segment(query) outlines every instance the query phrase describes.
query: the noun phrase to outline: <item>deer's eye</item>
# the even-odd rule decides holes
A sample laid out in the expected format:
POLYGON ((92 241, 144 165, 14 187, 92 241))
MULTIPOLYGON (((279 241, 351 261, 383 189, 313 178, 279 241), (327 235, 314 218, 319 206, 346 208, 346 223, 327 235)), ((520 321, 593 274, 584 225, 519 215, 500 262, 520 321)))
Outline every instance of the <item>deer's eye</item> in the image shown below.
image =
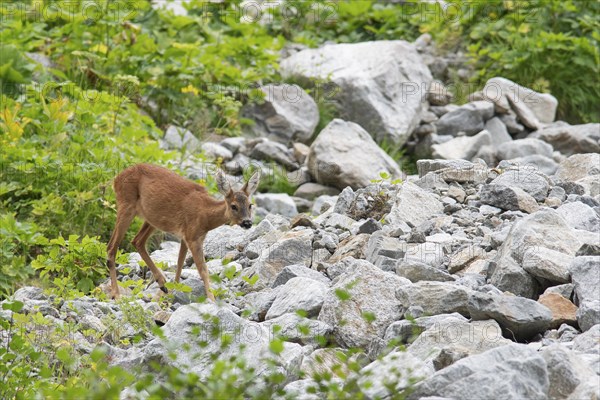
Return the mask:
POLYGON ((238 209, 239 208, 235 205, 231 205, 231 209, 234 211, 237 211, 238 209))
POLYGON ((251 204, 247 207, 250 209, 252 209, 252 204, 251 204))

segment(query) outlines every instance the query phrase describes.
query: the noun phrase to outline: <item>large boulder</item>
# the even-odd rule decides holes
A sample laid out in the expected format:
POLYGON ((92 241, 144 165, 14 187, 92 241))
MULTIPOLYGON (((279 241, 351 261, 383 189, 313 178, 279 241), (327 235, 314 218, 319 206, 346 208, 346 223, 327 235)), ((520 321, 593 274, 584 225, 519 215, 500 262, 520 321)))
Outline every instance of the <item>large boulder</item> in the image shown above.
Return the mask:
MULTIPOLYGON (((228 252, 235 251, 237 247, 245 241, 245 237, 246 231, 237 225, 224 225, 208 232, 204 244, 204 254, 207 259, 220 258, 224 258, 228 252)), ((177 248, 170 249, 169 259, 164 258, 158 261, 163 261, 176 265, 178 253, 178 245, 177 248)), ((153 260, 157 262, 155 255, 156 252, 152 254, 153 260)))
POLYGON ((533 298, 538 295, 539 284, 523 267, 529 257, 527 253, 537 253, 540 248, 546 248, 573 257, 581 245, 580 241, 566 222, 554 209, 542 209, 514 223, 499 249, 492 266, 488 271, 488 276, 492 284, 501 290, 511 292, 519 296, 533 298))
POLYGON ((260 325, 266 327, 273 336, 278 336, 287 341, 294 343, 298 343, 302 345, 317 345, 324 342, 331 336, 332 331, 332 327, 320 321, 303 317, 294 312, 284 314, 276 318, 270 319, 260 323, 260 325))
POLYGON ((287 266, 279 273, 272 285, 273 289, 278 286, 283 285, 293 278, 300 277, 309 278, 321 282, 325 284, 329 284, 330 280, 323 274, 315 270, 309 268, 301 264, 287 266))
POLYGON ((274 243, 270 244, 265 244, 266 248, 262 249, 261 253, 252 266, 244 271, 244 276, 252 279, 253 275, 258 275, 258 281, 246 288, 252 291, 259 290, 272 285, 279 274, 286 266, 297 264, 302 264, 310 267, 312 259, 312 244, 313 234, 311 229, 306 230, 296 230, 287 232, 274 243))
POLYGON ((438 181, 442 181, 448 183, 454 182, 463 183, 470 183, 474 182, 478 183, 486 181, 488 177, 488 169, 486 163, 475 163, 461 159, 451 159, 447 160, 435 159, 425 159, 417 161, 417 167, 420 178, 424 178, 428 173, 433 172, 432 178, 438 181))
POLYGON ((262 140, 253 147, 250 153, 250 157, 253 159, 269 162, 276 162, 291 171, 298 170, 299 166, 294 157, 291 150, 282 144, 271 140, 262 140))
POLYGON ((409 347, 407 351, 420 359, 429 363, 437 370, 447 367, 460 359, 511 343, 508 339, 503 338, 501 328, 495 320, 478 320, 469 322, 452 318, 445 318, 433 324, 433 326, 421 333, 409 347))
POLYGON ((596 123, 579 125, 568 125, 554 126, 542 129, 532 133, 528 137, 542 140, 552 145, 554 149, 567 156, 579 153, 600 153, 600 124, 596 123))
POLYGON ((474 157, 482 146, 484 146, 492 144, 492 136, 488 131, 484 130, 473 136, 460 136, 439 144, 434 144, 432 147, 432 153, 433 157, 449 160, 458 159, 470 159, 474 157))
POLYGON ((384 219, 392 226, 403 223, 406 223, 413 227, 415 227, 432 218, 443 213, 443 206, 438 196, 421 188, 413 183, 409 182, 404 182, 398 191, 390 213, 384 219))
POLYGON ((468 319, 458 313, 454 313, 450 314, 444 314, 428 316, 424 316, 411 319, 405 319, 392 323, 387 329, 384 338, 387 343, 393 340, 404 344, 412 342, 420 335, 424 332, 430 329, 438 329, 442 326, 454 323, 469 323, 468 319))
POLYGON ((573 350, 583 353, 590 354, 596 354, 600 355, 600 348, 598 344, 600 340, 600 323, 591 327, 580 335, 576 336, 573 341, 573 350))
POLYGON ((407 398, 411 400, 416 400, 431 396, 440 396, 457 400, 489 399, 508 400, 518 399, 539 400, 544 400, 548 398, 549 380, 545 361, 537 351, 522 344, 508 344, 458 361, 452 365, 437 372, 431 377, 416 385, 415 389, 407 398))
POLYGON ((569 268, 574 257, 572 254, 567 254, 559 251, 553 250, 541 246, 524 253, 522 260, 522 267, 532 276, 545 279, 553 283, 566 283, 570 282, 570 277, 569 268))
POLYGON ((559 344, 554 344, 541 349, 541 354, 547 364, 550 384, 548 395, 550 399, 591 399, 600 397, 600 381, 593 368, 589 367, 581 356, 575 352, 567 349, 559 344))
POLYGON ((480 198, 482 203, 500 208, 500 209, 517 211, 518 210, 530 213, 537 211, 539 207, 535 199, 529 194, 522 189, 516 186, 511 187, 493 183, 491 184, 486 184, 481 186, 480 191, 480 198))
POLYGON ((316 49, 308 49, 300 51, 281 61, 280 66, 282 75, 286 78, 294 77, 305 81, 330 82, 332 86, 326 93, 328 99, 338 101, 342 118, 360 124, 380 142, 385 140, 400 145, 404 144, 413 130, 419 124, 423 110, 426 93, 432 80, 429 70, 412 44, 400 40, 396 41, 381 41, 350 44, 329 44, 316 49))
POLYGON ((272 213, 282 215, 289 218, 296 216, 298 212, 296 205, 292 198, 287 193, 258 193, 253 196, 257 206, 261 207, 272 213))
POLYGON ((600 194, 600 154, 594 153, 588 153, 586 154, 576 154, 569 157, 560 163, 555 175, 559 181, 575 183, 581 185, 585 194, 595 196, 600 194))
POLYGON ((317 105, 313 98, 299 86, 294 84, 269 84, 259 87, 265 96, 262 102, 249 105, 242 110, 242 115, 256 122, 248 129, 254 136, 265 137, 286 144, 296 141, 305 143, 310 140, 319 121, 319 114, 317 105))
POLYGON ((320 133, 311 146, 307 161, 308 167, 311 174, 319 183, 343 189, 347 186, 357 189, 369 185, 372 179, 378 179, 380 172, 385 172, 396 178, 401 177, 401 172, 396 162, 380 148, 362 127, 352 122, 333 119, 320 133))
POLYGON ((415 382, 423 379, 432 374, 433 368, 426 366, 424 362, 406 351, 398 350, 394 350, 383 357, 373 362, 359 371, 360 377, 357 382, 363 393, 371 399, 388 398, 412 386, 415 382))
POLYGON ((334 327, 334 337, 336 342, 343 347, 360 347, 365 348, 375 340, 383 337, 386 329, 391 323, 402 318, 407 307, 396 298, 395 292, 397 288, 411 282, 392 273, 385 272, 365 260, 352 260, 345 271, 334 280, 333 285, 327 294, 320 313, 318 319, 334 327))
POLYGON ((578 309, 570 300, 557 293, 544 293, 538 300, 539 303, 547 307, 552 313, 552 320, 550 326, 553 329, 557 329, 563 324, 568 324, 573 325, 577 322, 576 317, 576 313, 578 309))
POLYGON ((350 354, 347 350, 340 348, 321 348, 323 349, 318 349, 304 357, 301 367, 301 372, 305 374, 306 377, 316 378, 328 374, 339 377, 344 377, 351 371, 343 361, 346 357, 350 361, 359 361, 359 358, 350 354))
POLYGON ((171 125, 167 129, 163 138, 159 141, 161 149, 168 149, 179 150, 189 152, 193 152, 199 149, 202 143, 187 129, 171 125))
POLYGON ((536 201, 541 202, 546 198, 550 187, 549 179, 544 174, 537 171, 537 169, 530 166, 516 166, 507 169, 500 175, 491 182, 491 184, 500 185, 511 187, 517 187, 523 190, 532 196, 536 201))
MULTIPOLYGON (((528 88, 521 86, 516 83, 504 78, 496 77, 488 80, 483 90, 484 97, 488 100, 494 102, 497 111, 505 113, 512 109, 523 120, 522 113, 531 113, 533 118, 539 123, 546 124, 553 122, 555 118, 558 102, 556 98, 549 94, 536 92, 528 88)), ((526 121, 522 121, 525 125, 526 121)))
POLYGON ((420 307, 425 315, 436 315, 456 312, 468 317, 469 313, 467 304, 469 299, 470 290, 463 286, 447 282, 435 282, 421 281, 416 283, 402 286, 397 288, 396 295, 400 303, 415 307, 420 307))
POLYGON ((579 304, 579 310, 577 314, 577 318, 580 326, 584 332, 593 326, 600 323, 600 256, 581 256, 574 259, 570 267, 570 271, 575 288, 575 294, 576 304, 579 304))
POLYGON ((321 309, 328 287, 326 284, 306 277, 296 277, 291 279, 281 287, 274 300, 265 317, 266 320, 275 318, 287 313, 299 311, 304 311, 307 317, 313 317, 318 315, 321 309))
POLYGON ((408 279, 413 283, 421 281, 440 281, 438 282, 454 281, 454 277, 444 270, 418 261, 401 261, 395 263, 395 270, 397 275, 408 279))
POLYGON ((469 298, 468 305, 468 310, 473 320, 483 320, 492 319, 496 320, 505 332, 505 336, 521 340, 529 339, 535 334, 543 332, 549 327, 553 316, 551 311, 545 306, 533 300, 524 298, 518 296, 500 295, 476 292, 469 298))
POLYGON ((434 123, 438 135, 449 135, 456 136, 460 131, 468 135, 473 135, 483 130, 487 120, 493 117, 494 109, 493 103, 485 101, 476 101, 464 105, 443 115, 439 120, 434 123))
POLYGON ((270 341, 272 337, 267 328, 257 323, 253 323, 238 316, 231 310, 211 303, 197 304, 181 306, 174 312, 163 328, 164 339, 154 339, 144 349, 144 363, 154 362, 171 364, 184 371, 195 373, 202 377, 206 377, 212 372, 217 360, 225 362, 234 356, 244 360, 247 367, 254 368, 256 375, 261 375, 298 369, 302 358, 302 350, 299 344, 284 342, 282 352, 276 357, 270 350, 270 341), (269 359, 280 363, 281 367, 275 370, 270 365, 269 359), (169 356, 172 351, 178 356, 174 359, 169 356))
POLYGON ((508 132, 507 128, 500 118, 494 117, 486 122, 484 129, 490 133, 492 138, 492 145, 497 146, 503 143, 512 141, 512 138, 508 132))
POLYGON ((533 155, 540 155, 551 158, 553 153, 553 149, 551 145, 538 139, 526 138, 528 139, 521 139, 503 143, 498 148, 496 154, 500 160, 510 160, 533 155))
POLYGON ((596 233, 600 232, 600 217, 594 209, 583 202, 576 201, 566 203, 557 208, 557 213, 563 217, 569 226, 576 229, 585 230, 596 233))

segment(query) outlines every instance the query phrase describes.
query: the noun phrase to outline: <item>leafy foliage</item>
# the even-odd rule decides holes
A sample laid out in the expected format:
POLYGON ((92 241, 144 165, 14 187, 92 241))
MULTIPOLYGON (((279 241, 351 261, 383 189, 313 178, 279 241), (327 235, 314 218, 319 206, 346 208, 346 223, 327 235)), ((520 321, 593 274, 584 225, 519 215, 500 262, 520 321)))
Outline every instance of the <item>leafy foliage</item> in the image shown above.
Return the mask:
POLYGON ((352 42, 361 42, 375 40, 390 40, 403 39, 411 41, 419 36, 419 23, 422 16, 419 12, 420 8, 417 1, 408 1, 401 5, 390 2, 382 2, 374 0, 340 1, 319 0, 313 1, 301 1, 297 0, 288 2, 285 6, 274 10, 272 22, 267 25, 272 33, 280 34, 290 41, 301 43, 315 47, 327 41, 331 41, 343 43, 352 42))
POLYGON ((62 236, 51 240, 45 248, 47 254, 39 255, 31 264, 34 269, 39 271, 40 278, 45 279, 53 283, 56 293, 62 297, 68 298, 89 293, 106 274, 106 246, 95 237, 91 238, 86 236, 81 239, 76 235, 70 235, 66 241, 62 236))
MULTIPOLYGON (((127 390, 127 398, 161 399, 170 398, 266 399, 276 397, 293 400, 296 394, 284 392, 283 388, 287 382, 279 356, 285 352, 287 338, 283 335, 281 326, 273 325, 268 347, 270 354, 262 355, 266 370, 259 374, 243 357, 215 358, 207 375, 203 377, 178 366, 177 362, 159 362, 150 357, 147 364, 125 369, 114 363, 114 351, 109 351, 104 344, 97 345, 87 355, 78 350, 77 326, 71 323, 55 324, 55 320, 38 312, 24 311, 22 302, 3 302, 0 314, 0 325, 6 345, 0 347, 0 396, 7 399, 44 398, 85 399, 119 399, 127 390)), ((324 365, 310 373, 301 372, 288 365, 289 370, 296 378, 313 380, 307 391, 324 398, 355 399, 367 398, 364 390, 371 386, 371 373, 362 370, 368 360, 363 349, 333 350, 338 361, 329 364, 317 356, 315 362, 324 365)), ((142 340, 151 333, 162 340, 167 349, 173 346, 159 328, 153 327, 148 312, 138 303, 123 299, 117 303, 121 313, 118 319, 113 315, 104 319, 107 329, 104 338, 120 348, 128 348, 132 344, 127 340, 117 340, 124 325, 130 325, 136 333, 134 340, 142 340)), ((197 336, 196 349, 204 349, 207 339, 219 342, 221 352, 234 345, 237 334, 222 330, 225 326, 216 315, 198 315, 207 323, 194 328, 192 334, 197 336)), ((399 392, 391 376, 386 383, 393 399, 403 399, 411 389, 410 385, 399 392)), ((192 361, 207 354, 195 354, 192 346, 179 346, 177 353, 192 361)), ((349 291, 355 283, 337 294, 341 301, 352 301, 349 291)), ((300 326, 299 330, 308 337, 312 334, 308 326, 300 326)), ((364 313, 363 317, 369 324, 376 317, 370 313, 364 313)), ((83 332, 89 339, 102 340, 87 330, 83 332)), ((327 346, 327 339, 321 336, 320 345, 327 346)), ((174 354, 172 361, 179 357, 174 354)))
POLYGON ((600 2, 575 0, 515 1, 493 0, 482 2, 460 1, 453 1, 446 14, 439 11, 436 19, 430 21, 425 26, 443 46, 449 49, 466 49, 476 73, 473 80, 480 88, 489 78, 500 76, 513 80, 519 84, 539 91, 552 93, 559 101, 558 118, 574 123, 600 121, 597 100, 600 96, 600 88, 594 84, 600 72, 600 23, 598 17, 600 13, 600 2))
MULTIPOLYGON (((282 46, 291 41, 314 47, 327 42, 357 42, 371 40, 416 39, 422 32, 430 32, 445 49, 468 52, 475 72, 474 83, 480 87, 489 77, 502 76, 538 90, 552 92, 560 101, 559 117, 571 122, 599 120, 596 103, 600 95, 597 84, 600 3, 570 0, 518 1, 492 0, 485 2, 450 1, 445 12, 436 4, 410 0, 399 4, 376 1, 291 0, 254 18, 243 14, 241 0, 214 2, 192 0, 186 3, 187 16, 152 8, 149 1, 71 1, 23 0, 0 5, 0 297, 4 297, 36 273, 60 300, 89 293, 105 274, 105 243, 115 222, 115 207, 110 180, 125 167, 140 162, 164 164, 181 156, 160 149, 156 140, 169 123, 185 127, 199 137, 212 134, 237 135, 245 122, 238 113, 244 103, 259 96, 255 89, 260 84, 280 81, 277 63, 282 46)), ((148 370, 115 367, 102 345, 85 355, 77 349, 73 333, 79 328, 70 322, 62 325, 36 311, 24 310, 22 302, 4 302, 0 314, 0 397, 10 399, 48 398, 117 399, 125 388, 144 398, 270 398, 281 394, 285 378, 274 361, 269 374, 259 378, 242 358, 216 361, 210 374, 203 378, 170 365, 150 365, 148 370)), ((310 376, 316 383, 310 391, 326 398, 365 398, 359 383, 361 349, 338 354, 339 362, 330 372, 310 376)), ((122 315, 102 321, 114 335, 103 338, 123 348, 132 344, 118 335, 126 323, 136 332, 134 340, 145 340, 156 331, 147 309, 126 299, 118 303, 122 315)), ((296 189, 286 172, 273 166, 273 174, 263 180, 262 188, 291 193, 296 189)), ((332 102, 316 93, 321 119, 317 132, 336 116, 332 102)), ((276 334, 269 347, 274 356, 284 351, 286 338, 276 334)), ((402 150, 381 144, 398 163, 407 163, 402 150)), ((351 285, 334 293, 342 301, 351 301, 351 285)), ((225 269, 224 276, 230 281, 240 274, 235 268, 225 269)), ((128 282, 139 295, 143 281, 128 282)), ((240 278, 252 286, 259 276, 240 278)), ((100 334, 84 331, 84 335, 100 340, 100 334)), ((371 323, 376 316, 364 312, 363 318, 371 323)), ((377 183, 386 184, 390 177, 383 174, 377 183)), ((224 348, 232 340, 222 333, 224 348)), ((207 180, 207 187, 214 189, 214 182, 207 180)), ((189 290, 184 284, 171 288, 189 290)))

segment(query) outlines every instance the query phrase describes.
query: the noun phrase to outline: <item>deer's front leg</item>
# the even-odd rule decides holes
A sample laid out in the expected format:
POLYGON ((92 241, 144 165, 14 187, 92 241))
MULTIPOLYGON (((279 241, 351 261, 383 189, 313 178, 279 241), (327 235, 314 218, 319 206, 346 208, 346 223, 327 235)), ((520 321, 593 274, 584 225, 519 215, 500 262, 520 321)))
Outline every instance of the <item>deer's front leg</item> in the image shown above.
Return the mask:
POLYGON ((207 298, 215 302, 214 296, 210 289, 210 283, 208 271, 207 267, 205 263, 203 251, 203 238, 188 244, 192 253, 192 256, 198 270, 199 274, 203 281, 207 298))

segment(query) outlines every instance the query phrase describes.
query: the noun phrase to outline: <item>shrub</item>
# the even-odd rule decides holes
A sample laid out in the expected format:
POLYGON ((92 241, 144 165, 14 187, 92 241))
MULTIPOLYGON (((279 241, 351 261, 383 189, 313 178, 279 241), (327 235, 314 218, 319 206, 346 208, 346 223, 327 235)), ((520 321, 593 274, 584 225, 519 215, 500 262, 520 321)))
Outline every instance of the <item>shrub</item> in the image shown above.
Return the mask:
POLYGON ((481 88, 489 78, 500 76, 513 80, 519 84, 539 91, 552 93, 559 101, 558 118, 574 123, 600 121, 596 99, 600 98, 600 88, 595 83, 600 72, 600 59, 598 47, 600 39, 600 3, 591 1, 559 0, 533 1, 514 1, 492 0, 484 2, 453 1, 446 14, 438 10, 434 19, 430 19, 426 25, 438 42, 448 50, 466 49, 476 73, 472 81, 481 88))

